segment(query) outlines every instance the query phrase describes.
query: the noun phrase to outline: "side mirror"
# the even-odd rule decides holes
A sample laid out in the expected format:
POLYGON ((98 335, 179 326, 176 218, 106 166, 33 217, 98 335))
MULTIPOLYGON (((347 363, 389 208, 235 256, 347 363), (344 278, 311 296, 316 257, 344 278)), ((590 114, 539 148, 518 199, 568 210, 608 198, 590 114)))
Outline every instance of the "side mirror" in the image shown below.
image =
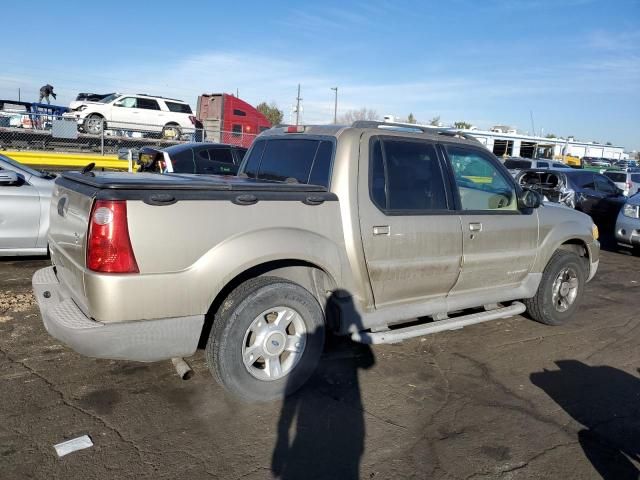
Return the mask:
POLYGON ((0 170, 0 186, 9 186, 16 185, 20 183, 20 178, 16 172, 5 170, 0 170))
POLYGON ((542 203, 542 196, 537 192, 527 188, 524 188, 520 194, 518 199, 520 208, 533 209, 538 208, 542 203))

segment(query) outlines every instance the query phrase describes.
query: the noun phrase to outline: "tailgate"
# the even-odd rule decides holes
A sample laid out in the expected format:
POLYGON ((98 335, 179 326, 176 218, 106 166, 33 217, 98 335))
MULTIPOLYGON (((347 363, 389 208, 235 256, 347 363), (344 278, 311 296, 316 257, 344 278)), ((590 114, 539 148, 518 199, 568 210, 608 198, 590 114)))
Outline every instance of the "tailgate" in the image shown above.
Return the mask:
POLYGON ((49 245, 52 262, 55 266, 59 281, 69 292, 80 308, 85 310, 84 282, 83 277, 86 259, 86 239, 92 205, 94 200, 95 190, 82 185, 67 181, 58 179, 52 195, 50 211, 49 245))

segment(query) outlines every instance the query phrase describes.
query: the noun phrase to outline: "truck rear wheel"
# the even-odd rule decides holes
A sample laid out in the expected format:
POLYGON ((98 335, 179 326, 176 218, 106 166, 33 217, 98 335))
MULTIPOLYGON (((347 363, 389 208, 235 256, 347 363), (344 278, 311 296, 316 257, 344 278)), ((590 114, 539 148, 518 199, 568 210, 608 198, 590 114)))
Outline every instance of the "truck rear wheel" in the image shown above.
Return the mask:
POLYGON ((317 301, 307 290, 292 282, 276 277, 260 277, 246 281, 235 289, 223 302, 216 314, 205 352, 208 365, 215 379, 231 393, 248 402, 267 401, 284 397, 298 389, 310 376, 316 368, 324 343, 324 315, 317 301))
POLYGON ((552 256, 544 270, 541 281, 535 296, 529 299, 524 300, 529 315, 536 321, 549 325, 560 325, 568 322, 573 316, 581 302, 586 279, 583 259, 573 252, 558 250, 552 256))

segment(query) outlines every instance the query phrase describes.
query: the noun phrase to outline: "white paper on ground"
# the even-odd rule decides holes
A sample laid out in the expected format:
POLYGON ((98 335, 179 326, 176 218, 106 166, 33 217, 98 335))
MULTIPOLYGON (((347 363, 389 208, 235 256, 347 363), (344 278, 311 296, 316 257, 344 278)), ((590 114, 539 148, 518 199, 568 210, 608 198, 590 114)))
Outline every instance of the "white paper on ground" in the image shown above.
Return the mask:
POLYGON ((88 435, 85 435, 54 445, 54 447, 59 457, 66 455, 75 451, 85 449, 93 446, 93 443, 88 435))

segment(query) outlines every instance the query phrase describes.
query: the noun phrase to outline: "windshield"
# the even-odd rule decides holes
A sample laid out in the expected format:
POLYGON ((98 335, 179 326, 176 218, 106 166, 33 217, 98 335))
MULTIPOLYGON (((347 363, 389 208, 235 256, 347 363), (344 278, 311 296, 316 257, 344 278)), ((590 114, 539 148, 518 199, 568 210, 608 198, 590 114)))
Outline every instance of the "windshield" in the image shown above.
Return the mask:
POLYGON ((100 100, 99 99, 99 103, 109 103, 114 100, 118 98, 120 95, 121 94, 113 93, 104 98, 100 100))
POLYGON ((43 178, 46 174, 30 168, 10 158, 0 154, 0 160, 1 160, 19 169, 28 174, 43 178))

